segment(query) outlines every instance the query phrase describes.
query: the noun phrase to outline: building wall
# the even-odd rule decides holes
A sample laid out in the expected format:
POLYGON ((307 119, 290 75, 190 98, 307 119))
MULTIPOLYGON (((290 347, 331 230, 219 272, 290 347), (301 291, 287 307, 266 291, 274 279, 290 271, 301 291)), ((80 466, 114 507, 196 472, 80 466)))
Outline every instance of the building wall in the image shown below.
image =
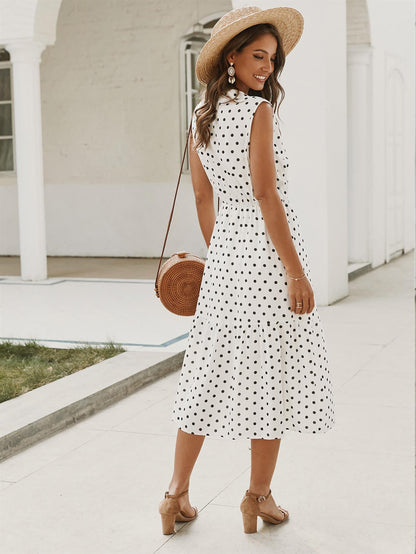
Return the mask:
POLYGON ((415 223, 414 219, 415 201, 414 193, 415 173, 415 78, 414 74, 415 60, 415 8, 413 2, 390 0, 367 0, 369 12, 373 52, 372 75, 372 172, 371 203, 371 233, 370 237, 373 267, 385 263, 389 239, 388 218, 392 211, 396 213, 396 222, 402 227, 404 252, 414 248, 414 235, 415 223), (396 122, 403 130, 400 142, 399 162, 401 171, 400 184, 401 192, 399 198, 394 199, 389 192, 389 174, 387 149, 391 147, 389 143, 388 123, 391 110, 395 110, 395 117, 402 120, 396 122), (403 110, 400 115, 389 99, 388 92, 389 77, 393 70, 398 70, 403 81, 403 110))
MULTIPOLYGON (((42 53, 41 78, 47 242, 48 255, 107 256, 160 256, 174 194, 181 157, 180 138, 179 44, 181 36, 201 18, 213 13, 223 13, 244 3, 213 0, 206 2, 188 0, 175 3, 175 10, 166 10, 166 3, 128 0, 121 2, 63 0, 58 19, 55 44, 42 53)), ((347 199, 346 52, 347 22, 345 0, 287 0, 286 5, 299 9, 305 17, 305 30, 300 42, 289 56, 281 80, 287 94, 281 107, 283 135, 290 163, 288 170, 291 198, 297 210, 309 255, 317 304, 329 304, 348 294, 347 271, 347 227, 356 223, 347 219, 347 199), (322 12, 331 25, 322 20, 322 12)), ((387 115, 386 86, 391 68, 399 69, 403 78, 403 86, 402 187, 398 198, 403 221, 403 240, 407 251, 414 246, 414 46, 414 8, 410 2, 369 0, 368 4, 372 44, 371 87, 371 148, 369 192, 369 238, 372 265, 378 265, 386 260, 387 218, 390 209, 386 176, 387 115)), ((190 175, 183 174, 165 255, 184 249, 205 256, 206 249, 197 219, 190 175)), ((19 254, 16 179, 0 178, 0 254, 19 254)), ((262 8, 274 7, 272 0, 262 2, 262 8)), ((351 36, 358 33, 355 23, 349 30, 351 36)))
MULTIPOLYGON (((175 3, 175 9, 167 9, 167 3, 159 0, 87 1, 63 0, 58 18, 55 43, 42 53, 41 82, 47 242, 48 255, 103 256, 160 256, 175 191, 182 153, 180 145, 179 47, 181 36, 203 16, 231 9, 231 3, 224 0, 184 0, 175 3)), ((180 249, 190 250, 201 255, 206 255, 206 246, 198 226, 190 177, 184 173, 179 189, 165 255, 180 249)), ((0 237, 0 254, 19 254, 16 185, 9 179, 1 188, 1 205, 5 207, 1 219, 8 232, 0 237)))

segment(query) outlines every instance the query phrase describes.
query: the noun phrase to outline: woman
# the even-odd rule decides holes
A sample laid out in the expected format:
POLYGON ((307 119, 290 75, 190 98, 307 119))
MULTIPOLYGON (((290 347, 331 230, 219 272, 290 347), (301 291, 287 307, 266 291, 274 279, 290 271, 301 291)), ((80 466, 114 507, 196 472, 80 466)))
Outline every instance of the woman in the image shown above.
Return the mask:
POLYGON ((314 301, 307 256, 296 215, 288 200, 287 159, 274 109, 278 96, 285 93, 278 81, 286 56, 299 40, 303 30, 303 18, 297 10, 286 7, 262 10, 256 6, 234 9, 222 17, 213 28, 210 40, 202 48, 195 67, 198 80, 207 85, 205 97, 195 108, 189 142, 190 167, 199 222, 208 250, 198 301, 180 375, 172 416, 178 426, 173 477, 159 506, 164 534, 173 534, 175 521, 191 521, 199 511, 190 504, 188 490, 191 473, 205 437, 251 439, 251 479, 240 506, 245 533, 257 531, 257 516, 276 524, 288 519, 288 511, 275 504, 270 487, 283 433, 287 430, 314 433, 326 432, 334 426, 334 404, 323 329, 314 301), (212 190, 219 195, 221 206, 216 218, 212 190))

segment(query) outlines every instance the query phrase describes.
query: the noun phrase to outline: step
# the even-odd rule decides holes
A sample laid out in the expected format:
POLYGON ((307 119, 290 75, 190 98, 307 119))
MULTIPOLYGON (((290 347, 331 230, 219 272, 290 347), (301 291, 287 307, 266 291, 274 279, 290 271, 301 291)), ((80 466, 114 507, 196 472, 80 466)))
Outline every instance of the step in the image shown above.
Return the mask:
POLYGON ((0 403, 0 461, 9 457, 107 407, 135 392, 144 386, 181 368, 185 351, 177 353, 158 351, 127 351, 67 376, 27 392, 19 396, 0 403))
POLYGON ((352 281, 351 280, 356 278, 372 270, 372 267, 370 262, 358 262, 352 263, 352 262, 348 264, 348 281, 352 281))

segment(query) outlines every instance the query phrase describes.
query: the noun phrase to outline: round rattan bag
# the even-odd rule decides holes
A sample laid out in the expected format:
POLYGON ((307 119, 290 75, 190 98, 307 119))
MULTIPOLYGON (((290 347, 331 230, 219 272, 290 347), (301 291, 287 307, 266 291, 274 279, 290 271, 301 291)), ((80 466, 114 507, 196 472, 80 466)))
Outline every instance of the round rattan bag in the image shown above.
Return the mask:
MULTIPOLYGON (((167 229, 156 275, 154 291, 165 307, 174 314, 185 316, 190 316, 195 314, 198 299, 205 265, 205 260, 202 258, 185 251, 176 252, 171 256, 162 264, 163 255, 171 222, 180 180, 192 125, 192 117, 190 122, 175 193, 167 229)), ((219 209, 219 197, 218 199, 218 211, 219 209)))
POLYGON ((197 256, 184 251, 174 253, 162 266, 158 274, 156 288, 156 296, 159 297, 163 305, 171 312, 183 316, 190 316, 195 314, 205 263, 203 259, 197 256))

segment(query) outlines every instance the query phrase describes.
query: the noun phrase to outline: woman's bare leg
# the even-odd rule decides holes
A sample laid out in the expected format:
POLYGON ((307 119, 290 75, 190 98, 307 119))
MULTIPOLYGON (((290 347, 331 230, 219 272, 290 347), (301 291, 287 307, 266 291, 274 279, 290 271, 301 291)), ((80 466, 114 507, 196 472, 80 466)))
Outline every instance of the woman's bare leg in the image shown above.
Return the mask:
MULTIPOLYGON (((270 489, 271 482, 275 468, 281 441, 281 439, 274 439, 270 440, 264 439, 251 439, 251 473, 249 491, 261 495, 267 495, 270 489)), ((278 509, 275 503, 272 494, 268 499, 262 502, 262 511, 269 513, 278 519, 282 519, 283 515, 278 509)))
POLYGON ((280 446, 281 439, 274 439, 270 440, 262 439, 251 439, 251 464, 250 491, 263 495, 267 495, 275 468, 280 446))
MULTIPOLYGON (((189 488, 190 477, 205 438, 205 435, 196 435, 187 433, 178 428, 176 443, 174 461, 174 471, 169 486, 169 494, 177 494, 189 488)), ((180 507, 188 516, 192 516, 194 512, 189 501, 189 495, 187 494, 178 499, 180 507)))

